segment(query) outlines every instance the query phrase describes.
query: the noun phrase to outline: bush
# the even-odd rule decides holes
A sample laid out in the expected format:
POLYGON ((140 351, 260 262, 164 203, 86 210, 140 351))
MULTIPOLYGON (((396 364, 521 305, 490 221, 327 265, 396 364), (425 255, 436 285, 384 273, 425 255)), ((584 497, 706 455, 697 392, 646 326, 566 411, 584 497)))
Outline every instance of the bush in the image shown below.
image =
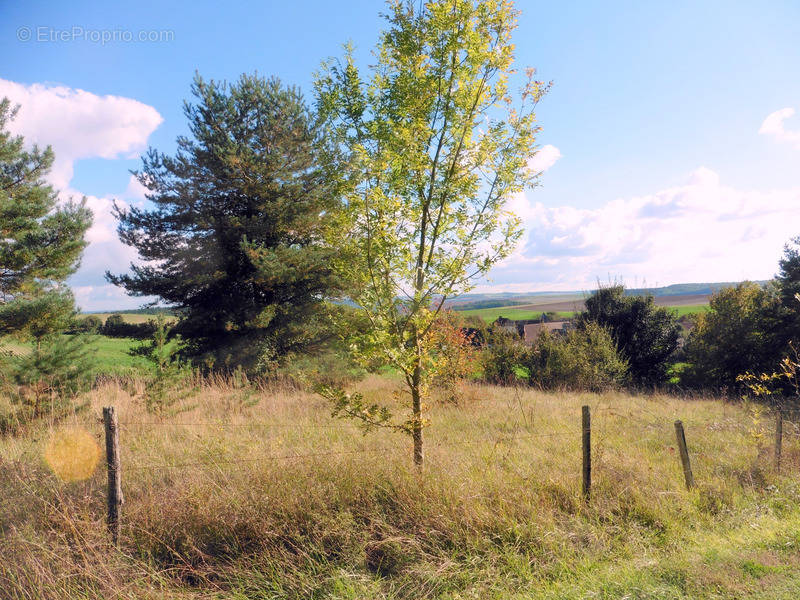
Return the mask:
POLYGON ((463 326, 458 316, 447 310, 433 323, 433 343, 435 348, 436 360, 433 369, 433 384, 444 392, 448 401, 457 403, 461 395, 461 382, 473 376, 476 370, 478 357, 477 346, 475 342, 480 333, 477 329, 463 326))
POLYGON ((349 356, 347 352, 335 347, 327 347, 315 353, 293 353, 279 366, 267 375, 295 385, 303 389, 313 390, 323 386, 334 388, 344 387, 362 379, 366 374, 366 370, 349 356))
POLYGON ((618 354, 614 341, 607 330, 594 322, 586 322, 581 328, 570 330, 564 335, 542 331, 534 346, 526 352, 523 364, 527 369, 530 384, 545 389, 560 389, 598 391, 619 387, 626 381, 629 366, 618 354))
POLYGON ((519 336, 501 328, 497 327, 489 330, 487 337, 487 343, 482 354, 482 363, 484 378, 487 382, 502 385, 509 385, 516 382, 519 378, 519 374, 526 349, 519 336))
POLYGON ((102 320, 93 314, 82 319, 78 319, 70 330, 69 333, 96 333, 100 331, 103 326, 102 320))
POLYGON ((146 339, 152 337, 156 330, 156 325, 154 321, 150 320, 145 323, 132 323, 126 322, 120 314, 113 314, 107 318, 105 323, 99 332, 109 337, 125 337, 139 339, 146 339))

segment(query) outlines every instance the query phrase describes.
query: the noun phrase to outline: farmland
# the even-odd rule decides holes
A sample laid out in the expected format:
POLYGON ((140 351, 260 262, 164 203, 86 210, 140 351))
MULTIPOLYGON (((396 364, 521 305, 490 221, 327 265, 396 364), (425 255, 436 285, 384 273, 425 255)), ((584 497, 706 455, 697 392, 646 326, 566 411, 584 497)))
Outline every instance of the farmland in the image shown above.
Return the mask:
MULTIPOLYGON (((93 375, 128 375, 149 369, 148 363, 144 358, 130 354, 131 350, 141 344, 140 341, 128 338, 116 338, 100 335, 95 335, 89 348, 94 360, 93 375)), ((20 342, 12 339, 0 339, 0 349, 12 352, 16 354, 21 354, 29 352, 31 347, 29 343, 20 342)))
MULTIPOLYGON (((501 307, 461 309, 457 305, 453 308, 462 315, 479 317, 487 323, 491 323, 500 316, 515 320, 538 319, 545 312, 555 312, 561 318, 568 318, 573 316, 584 308, 584 303, 581 297, 576 296, 569 299, 561 299, 555 300, 545 297, 541 301, 523 305, 512 305, 501 307)), ((672 308, 679 317, 690 314, 696 314, 707 310, 710 296, 702 294, 693 294, 682 296, 660 296, 655 298, 656 305, 672 308)))
MULTIPOLYGON (((431 398, 424 471, 412 466, 408 438, 380 431, 364 435, 349 423, 330 419, 328 406, 317 396, 282 387, 250 388, 219 380, 204 385, 158 419, 145 412, 135 385, 106 384, 89 393, 90 408, 59 423, 38 423, 16 438, 0 438, 0 528, 0 556, 16 558, 0 562, 3 597, 16 598, 475 598, 797 598, 800 588, 800 429, 788 420, 782 475, 771 464, 771 418, 755 406, 705 399, 605 394, 548 394, 530 390, 466 384, 458 405, 431 398), (114 403, 122 425, 123 518, 120 551, 111 547, 105 525, 105 473, 99 464, 86 481, 62 482, 43 458, 49 440, 63 431, 85 431, 101 442, 100 408, 114 403), (593 484, 591 500, 583 502, 580 491, 580 406, 588 403, 593 413, 593 484), (672 423, 678 417, 685 423, 697 486, 687 493, 676 453, 672 423)), ((371 376, 357 386, 368 400, 392 398, 399 381, 389 376, 371 376)))

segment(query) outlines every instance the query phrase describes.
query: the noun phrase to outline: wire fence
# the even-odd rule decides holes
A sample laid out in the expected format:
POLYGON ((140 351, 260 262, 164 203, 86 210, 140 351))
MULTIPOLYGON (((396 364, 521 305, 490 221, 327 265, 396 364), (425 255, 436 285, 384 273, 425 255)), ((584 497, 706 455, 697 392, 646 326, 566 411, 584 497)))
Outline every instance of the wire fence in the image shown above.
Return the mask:
MULTIPOLYGON (((633 434, 625 443, 653 445, 658 442, 668 446, 675 443, 672 437, 673 424, 665 421, 663 416, 643 409, 638 412, 626 411, 611 407, 590 408, 593 417, 592 431, 599 444, 614 430, 623 425, 633 434), (663 435, 656 437, 641 437, 642 432, 650 434, 656 431, 663 435)), ((473 439, 447 439, 451 432, 433 444, 433 449, 441 449, 480 446, 489 447, 524 440, 562 438, 580 439, 580 428, 557 424, 541 419, 534 425, 529 422, 519 422, 501 423, 499 427, 478 429, 479 435, 473 439), (535 431, 544 428, 549 431, 535 431)), ((129 430, 134 427, 151 428, 199 428, 206 427, 222 430, 230 428, 240 430, 277 430, 299 434, 315 430, 335 430, 362 435, 362 428, 354 424, 345 422, 300 424, 259 421, 236 423, 225 421, 191 421, 125 420, 116 424, 123 430, 129 430)), ((288 452, 279 454, 264 454, 257 457, 239 458, 209 457, 205 460, 182 461, 128 466, 132 470, 145 470, 211 466, 225 464, 296 460, 336 456, 375 455, 400 448, 381 447, 346 450, 288 452)), ((754 428, 735 421, 725 422, 718 419, 704 420, 683 420, 686 429, 754 435, 754 428)), ((783 437, 800 437, 800 409, 783 412, 783 437)), ((766 423, 760 426, 760 435, 766 435, 766 423)), ((695 451, 700 450, 695 439, 695 451)), ((273 438, 281 441, 285 438, 273 438)))
MULTIPOLYGON (((685 488, 695 487, 693 466, 701 478, 728 473, 732 469, 723 464, 725 444, 750 444, 754 453, 777 469, 800 461, 800 408, 755 412, 749 417, 727 415, 669 421, 678 415, 660 414, 643 406, 632 408, 597 404, 583 408, 583 421, 577 412, 571 424, 561 415, 522 410, 504 421, 490 423, 464 421, 428 441, 426 461, 436 468, 446 468, 451 455, 484 462, 485 468, 499 464, 505 473, 527 482, 539 476, 541 465, 563 464, 565 455, 575 467, 574 476, 580 479, 583 498, 589 503, 594 478, 630 476, 630 464, 618 461, 621 456, 632 462, 648 453, 663 453, 670 473, 683 471, 685 488), (792 445, 790 454, 785 453, 784 443, 792 445)), ((305 462, 354 457, 389 457, 405 451, 410 462, 410 446, 402 436, 365 437, 360 426, 343 421, 298 423, 269 420, 236 421, 145 418, 119 419, 113 409, 105 408, 103 417, 108 475, 108 521, 116 541, 122 504, 122 473, 171 472, 190 469, 209 470, 209 474, 248 465, 305 462), (193 456, 166 456, 154 463, 146 440, 120 445, 119 431, 133 435, 145 431, 188 431, 195 440, 210 442, 221 438, 204 434, 203 427, 215 433, 229 431, 252 433, 252 441, 240 435, 231 447, 210 445, 193 456), (319 444, 327 442, 347 446, 320 450, 319 444)), ((637 474, 647 480, 655 476, 641 469, 637 474)))

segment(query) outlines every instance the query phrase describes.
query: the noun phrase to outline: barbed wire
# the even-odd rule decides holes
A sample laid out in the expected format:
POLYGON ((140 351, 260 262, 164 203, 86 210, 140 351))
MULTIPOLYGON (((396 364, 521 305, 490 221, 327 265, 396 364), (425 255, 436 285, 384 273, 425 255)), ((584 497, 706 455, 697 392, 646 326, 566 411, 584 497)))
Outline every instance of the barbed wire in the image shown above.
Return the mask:
POLYGON ((204 467, 212 467, 218 465, 225 465, 264 462, 279 461, 297 459, 303 459, 327 456, 338 456, 364 454, 383 454, 388 450, 386 448, 378 450, 361 450, 326 452, 316 452, 300 454, 274 455, 261 456, 256 458, 228 459, 221 460, 213 459, 206 461, 200 461, 173 463, 165 463, 154 465, 143 465, 123 466, 123 470, 153 470, 177 468, 204 467))
MULTIPOLYGON (((455 436, 479 433, 478 439, 440 439, 434 444, 425 445, 435 453, 452 448, 479 447, 491 456, 500 451, 506 459, 511 451, 527 456, 548 456, 548 445, 531 445, 514 448, 513 444, 523 440, 573 438, 576 443, 580 443, 582 428, 580 421, 573 426, 549 420, 550 414, 540 415, 531 410, 528 414, 522 410, 523 421, 507 421, 498 428, 475 427, 453 432, 455 436)), ((618 436, 621 424, 634 425, 623 443, 629 445, 651 446, 671 448, 675 441, 666 435, 672 428, 671 415, 660 415, 644 407, 627 408, 614 406, 595 406, 591 408, 593 447, 612 449, 620 445, 619 440, 608 437, 612 431, 618 436)), ((367 448, 348 450, 293 452, 285 454, 271 454, 248 458, 220 458, 136 465, 133 453, 125 458, 123 470, 131 471, 165 470, 187 468, 212 468, 223 465, 265 463, 342 456, 381 455, 402 450, 396 446, 377 449, 367 448)), ((257 420, 234 422, 221 420, 175 421, 148 419, 120 421, 119 425, 124 428, 139 427, 197 427, 251 429, 277 429, 289 432, 320 430, 364 431, 364 427, 348 422, 291 423, 257 420)), ((753 428, 731 417, 718 419, 693 421, 691 417, 682 421, 688 430, 704 429, 715 434, 737 433, 753 433, 753 428)), ((800 413, 800 409, 781 410, 784 419, 783 438, 800 438, 800 429, 787 414, 800 413)), ((710 451, 703 437, 695 437, 691 442, 693 456, 706 463, 710 451)), ((769 435, 769 424, 760 425, 762 436, 769 435)), ((774 411, 763 414, 765 419, 777 415, 774 411)))
POLYGON ((122 421, 118 424, 123 427, 136 426, 202 426, 215 427, 264 428, 292 428, 296 429, 309 428, 332 428, 359 429, 358 425, 350 423, 319 423, 300 425, 288 423, 276 423, 260 421, 254 421, 246 423, 233 423, 220 421, 167 422, 153 421, 122 421))

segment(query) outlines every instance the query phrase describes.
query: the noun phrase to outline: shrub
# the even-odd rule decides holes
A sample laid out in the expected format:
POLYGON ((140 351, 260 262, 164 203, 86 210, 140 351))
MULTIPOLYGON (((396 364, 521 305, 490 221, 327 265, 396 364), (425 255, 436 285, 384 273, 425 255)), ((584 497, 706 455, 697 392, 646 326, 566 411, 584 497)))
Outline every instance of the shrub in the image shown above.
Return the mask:
POLYGON ((445 392, 447 401, 458 402, 460 394, 459 385, 463 380, 471 377, 477 369, 477 350, 473 342, 480 332, 472 328, 462 327, 457 318, 448 311, 433 323, 433 343, 435 347, 436 360, 434 367, 433 384, 445 392))
POLYGON ((138 339, 146 339, 152 337, 156 330, 156 321, 150 320, 145 323, 132 323, 126 322, 120 314, 113 314, 108 317, 105 323, 100 330, 100 333, 109 337, 126 337, 138 339))
POLYGON ((482 363, 484 378, 487 382, 502 385, 509 385, 517 381, 526 349, 519 336, 496 326, 488 331, 487 343, 482 354, 482 363))
POLYGON ((279 380, 283 380, 300 388, 312 390, 321 386, 332 387, 343 387, 351 384, 363 378, 366 373, 365 369, 354 361, 347 352, 335 347, 327 347, 315 353, 292 353, 282 364, 272 371, 269 375, 279 380))
POLYGON ((77 321, 76 330, 82 333, 97 333, 103 325, 102 321, 98 316, 91 315, 77 321))
POLYGON ((527 368, 530 384, 546 389, 559 389, 600 391, 620 386, 625 382, 628 372, 628 365, 618 354, 614 341, 606 329, 594 322, 586 322, 581 328, 570 330, 564 335, 542 331, 534 346, 525 353, 523 365, 527 368))

